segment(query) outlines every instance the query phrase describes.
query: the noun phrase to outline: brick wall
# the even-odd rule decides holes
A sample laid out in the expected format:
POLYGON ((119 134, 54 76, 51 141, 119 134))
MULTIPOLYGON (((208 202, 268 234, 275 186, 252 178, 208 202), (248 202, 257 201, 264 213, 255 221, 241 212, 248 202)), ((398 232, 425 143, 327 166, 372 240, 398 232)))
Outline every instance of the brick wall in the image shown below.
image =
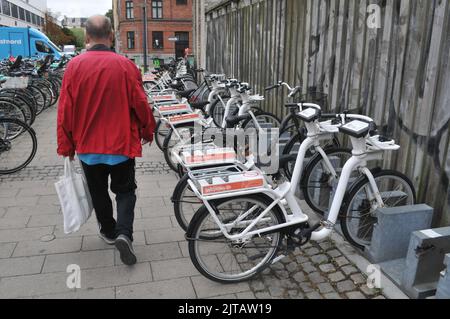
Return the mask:
MULTIPOLYGON (((175 42, 167 40, 175 36, 175 32, 189 32, 189 48, 193 48, 192 19, 192 0, 187 0, 187 5, 177 5, 175 0, 163 0, 163 19, 153 19, 152 14, 152 0, 147 0, 148 34, 147 42, 148 46, 149 60, 156 57, 163 58, 167 58, 171 56, 175 57, 175 42), (153 33, 155 31, 163 32, 163 49, 153 49, 153 33)), ((132 57, 137 56, 142 56, 143 52, 143 37, 144 33, 143 10, 143 0, 137 0, 133 1, 134 9, 134 19, 126 19, 126 0, 119 0, 119 30, 118 34, 120 39, 119 53, 128 55, 132 57), (135 31, 135 49, 127 49, 127 32, 135 31)))

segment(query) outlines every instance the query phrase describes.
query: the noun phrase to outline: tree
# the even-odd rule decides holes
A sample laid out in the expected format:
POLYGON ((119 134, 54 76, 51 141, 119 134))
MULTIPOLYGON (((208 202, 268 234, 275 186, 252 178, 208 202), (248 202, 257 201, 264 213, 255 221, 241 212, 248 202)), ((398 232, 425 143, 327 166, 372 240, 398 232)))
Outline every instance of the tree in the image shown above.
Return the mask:
POLYGON ((50 40, 59 46, 69 45, 71 44, 75 44, 76 40, 75 38, 69 29, 64 28, 64 29, 54 23, 53 17, 48 13, 46 13, 45 18, 46 21, 45 26, 45 31, 46 35, 50 38, 50 40))
POLYGON ((77 48, 78 49, 80 50, 85 48, 85 29, 81 28, 75 28, 71 30, 72 32, 72 33, 76 39, 76 44, 75 44, 77 48))
POLYGON ((114 23, 114 19, 113 10, 111 9, 104 15, 107 17, 111 20, 113 28, 114 30, 115 28, 114 23))

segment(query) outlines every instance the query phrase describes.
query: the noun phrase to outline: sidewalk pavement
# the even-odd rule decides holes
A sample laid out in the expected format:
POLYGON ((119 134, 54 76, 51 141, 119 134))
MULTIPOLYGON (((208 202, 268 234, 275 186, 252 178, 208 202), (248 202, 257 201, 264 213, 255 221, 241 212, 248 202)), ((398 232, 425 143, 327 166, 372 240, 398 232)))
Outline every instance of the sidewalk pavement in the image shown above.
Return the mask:
POLYGON ((98 228, 94 216, 77 234, 65 235, 63 231, 63 221, 54 184, 63 171, 63 160, 56 155, 56 109, 52 108, 41 114, 34 126, 39 143, 37 156, 28 168, 15 175, 0 177, 0 298, 175 298, 184 299, 207 298, 258 299, 277 298, 312 299, 322 298, 333 299, 348 299, 385 298, 382 290, 368 289, 366 277, 341 251, 335 241, 308 244, 283 260, 267 269, 259 276, 250 282, 231 285, 222 285, 209 281, 199 274, 190 261, 183 232, 178 226, 174 216, 170 198, 177 181, 176 175, 169 171, 162 154, 155 146, 145 149, 145 155, 137 164, 138 197, 135 226, 135 248, 139 264, 132 267, 123 266, 114 247, 108 246, 97 236, 98 228), (72 290, 66 285, 71 274, 68 270, 69 265, 79 265, 81 269, 81 288, 72 290))

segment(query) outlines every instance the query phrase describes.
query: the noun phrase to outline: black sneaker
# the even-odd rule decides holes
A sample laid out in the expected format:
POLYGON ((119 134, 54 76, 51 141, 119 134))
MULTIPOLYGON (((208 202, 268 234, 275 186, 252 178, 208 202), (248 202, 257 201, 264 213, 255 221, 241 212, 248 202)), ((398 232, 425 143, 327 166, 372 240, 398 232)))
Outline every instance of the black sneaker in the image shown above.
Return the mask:
POLYGON ((100 238, 104 240, 106 244, 110 245, 114 245, 116 240, 116 237, 114 236, 108 235, 102 232, 100 232, 99 235, 100 238))
POLYGON ((135 253, 133 249, 131 240, 126 236, 124 235, 119 235, 116 240, 115 243, 116 248, 119 250, 120 254, 121 261, 126 265, 130 266, 136 264, 137 260, 135 253))

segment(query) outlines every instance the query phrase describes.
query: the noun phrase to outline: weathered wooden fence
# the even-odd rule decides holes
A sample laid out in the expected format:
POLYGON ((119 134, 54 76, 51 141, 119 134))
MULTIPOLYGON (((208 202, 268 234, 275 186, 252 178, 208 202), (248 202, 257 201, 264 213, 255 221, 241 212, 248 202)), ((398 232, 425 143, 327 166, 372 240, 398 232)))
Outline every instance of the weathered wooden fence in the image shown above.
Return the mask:
MULTIPOLYGON (((330 107, 336 110, 360 108, 362 113, 373 117, 386 133, 394 137, 402 146, 402 150, 386 159, 386 166, 395 168, 409 175, 415 182, 420 200, 436 208, 434 225, 450 225, 450 192, 449 188, 450 166, 449 134, 450 108, 450 0, 242 0, 238 1, 222 1, 221 5, 207 12, 207 67, 210 71, 223 73, 251 83, 257 92, 263 94, 265 87, 281 80, 307 88, 314 86, 328 94, 330 107)), ((268 95, 265 108, 281 116, 284 112, 281 92, 268 95)))

